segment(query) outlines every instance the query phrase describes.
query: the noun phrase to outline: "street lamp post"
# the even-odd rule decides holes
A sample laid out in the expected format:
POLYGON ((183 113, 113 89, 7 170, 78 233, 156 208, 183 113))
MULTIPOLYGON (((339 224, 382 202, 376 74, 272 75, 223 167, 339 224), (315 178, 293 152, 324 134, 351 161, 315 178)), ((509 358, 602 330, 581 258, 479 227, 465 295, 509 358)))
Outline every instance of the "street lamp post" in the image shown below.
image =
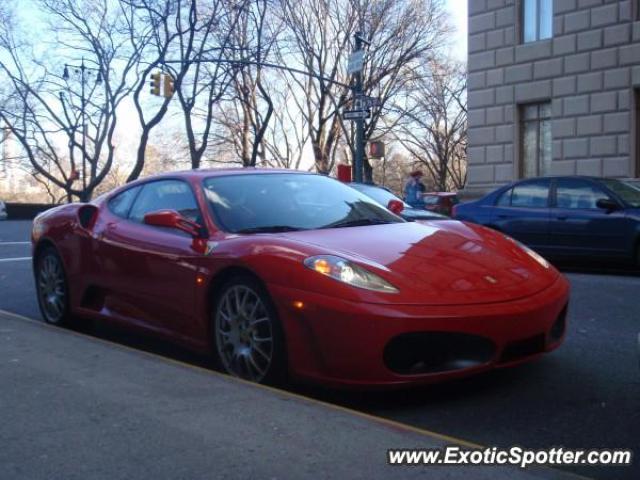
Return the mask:
POLYGON ((84 59, 83 57, 80 65, 65 64, 63 74, 63 80, 68 81, 70 77, 69 70, 71 68, 74 74, 79 77, 81 86, 80 102, 80 108, 82 132, 82 174, 83 196, 86 195, 87 183, 86 160, 87 158, 86 151, 86 86, 87 76, 94 72, 96 73, 96 84, 100 84, 102 81, 101 69, 89 67, 85 65, 84 59))

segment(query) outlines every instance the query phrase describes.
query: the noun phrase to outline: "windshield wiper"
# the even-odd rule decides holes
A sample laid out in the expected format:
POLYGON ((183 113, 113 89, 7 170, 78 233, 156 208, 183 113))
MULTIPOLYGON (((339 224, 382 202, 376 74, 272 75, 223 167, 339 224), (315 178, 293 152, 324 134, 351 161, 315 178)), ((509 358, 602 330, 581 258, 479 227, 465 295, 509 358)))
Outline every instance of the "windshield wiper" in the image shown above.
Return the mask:
POLYGON ((285 225, 274 225, 272 226, 265 226, 248 228, 239 230, 235 232, 241 234, 264 233, 273 233, 286 232, 299 231, 304 229, 285 225))
POLYGON ((359 226, 380 225, 384 224, 399 223, 397 222, 378 219, 374 219, 364 218, 365 219, 349 220, 341 221, 330 224, 322 227, 324 229, 337 228, 354 227, 359 226))

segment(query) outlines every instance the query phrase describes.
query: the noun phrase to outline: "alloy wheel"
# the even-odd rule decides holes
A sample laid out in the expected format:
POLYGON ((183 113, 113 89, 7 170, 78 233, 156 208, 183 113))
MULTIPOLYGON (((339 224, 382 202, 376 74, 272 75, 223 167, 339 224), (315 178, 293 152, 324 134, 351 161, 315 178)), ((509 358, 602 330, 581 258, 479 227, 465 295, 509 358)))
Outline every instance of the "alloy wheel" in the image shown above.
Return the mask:
POLYGON ((64 319, 66 312, 67 290, 63 266, 58 256, 52 253, 48 253, 42 257, 39 264, 38 279, 38 290, 41 307, 46 321, 50 323, 57 324, 61 323, 64 319))
POLYGON ((215 313, 215 335, 218 353, 224 369, 232 375, 255 382, 262 382, 268 374, 274 360, 274 335, 273 320, 268 309, 258 293, 248 286, 235 284, 231 286, 224 292, 219 301, 215 313))

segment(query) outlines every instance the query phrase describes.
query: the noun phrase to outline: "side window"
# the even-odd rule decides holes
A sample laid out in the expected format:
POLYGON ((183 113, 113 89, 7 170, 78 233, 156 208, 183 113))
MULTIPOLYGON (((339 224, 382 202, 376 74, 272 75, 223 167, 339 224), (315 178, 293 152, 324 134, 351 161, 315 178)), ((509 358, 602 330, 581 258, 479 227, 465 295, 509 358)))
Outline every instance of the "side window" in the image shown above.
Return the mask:
POLYGON ((129 215, 130 219, 137 222, 142 223, 146 214, 155 211, 169 209, 178 211, 183 216, 202 225, 202 221, 197 203, 190 187, 187 183, 177 180, 164 180, 151 182, 144 185, 143 189, 138 196, 133 206, 129 215))
POLYGON ((130 209, 132 204, 138 193, 142 187, 138 186, 126 190, 111 198, 108 203, 108 207, 111 212, 116 215, 122 218, 127 218, 130 209))
POLYGON ((540 181, 529 182, 517 185, 513 189, 511 200, 511 207, 530 208, 546 208, 548 205, 548 200, 550 181, 546 180, 538 180, 540 181))
POLYGON ((500 195, 496 202, 496 206, 498 206, 507 207, 511 205, 511 198, 513 189, 508 189, 500 195))
POLYGON ((557 208, 572 209, 598 209, 596 204, 599 199, 605 199, 609 198, 607 194, 597 186, 589 182, 578 179, 560 179, 557 181, 556 194, 556 204, 557 208))

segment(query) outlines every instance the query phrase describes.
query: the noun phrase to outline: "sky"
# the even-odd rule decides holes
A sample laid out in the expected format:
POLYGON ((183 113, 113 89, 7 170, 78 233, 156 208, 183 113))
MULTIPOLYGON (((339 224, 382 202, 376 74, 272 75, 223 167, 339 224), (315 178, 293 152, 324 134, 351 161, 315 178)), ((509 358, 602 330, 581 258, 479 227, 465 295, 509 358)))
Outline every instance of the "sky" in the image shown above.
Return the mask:
POLYGON ((460 60, 466 62, 467 56, 467 22, 468 0, 446 0, 446 5, 451 17, 451 22, 455 29, 454 35, 452 39, 452 54, 460 60))
MULTIPOLYGON (((450 20, 453 31, 448 42, 451 52, 451 56, 462 62, 466 62, 467 58, 467 20, 468 0, 443 0, 447 11, 450 16, 450 20)), ((127 105, 130 114, 124 116, 124 121, 120 122, 118 130, 129 132, 136 131, 139 127, 137 121, 137 116, 130 105, 127 105)), ((38 17, 31 0, 13 0, 19 2, 22 8, 19 11, 29 19, 29 23, 33 24, 33 20, 38 17)), ((134 149, 135 145, 133 143, 130 145, 121 141, 119 150, 129 150, 134 149)), ((131 135, 124 135, 125 139, 131 135)), ((1 3, 7 0, 0 0, 1 3)), ((61 59, 61 64, 65 61, 61 59)))

